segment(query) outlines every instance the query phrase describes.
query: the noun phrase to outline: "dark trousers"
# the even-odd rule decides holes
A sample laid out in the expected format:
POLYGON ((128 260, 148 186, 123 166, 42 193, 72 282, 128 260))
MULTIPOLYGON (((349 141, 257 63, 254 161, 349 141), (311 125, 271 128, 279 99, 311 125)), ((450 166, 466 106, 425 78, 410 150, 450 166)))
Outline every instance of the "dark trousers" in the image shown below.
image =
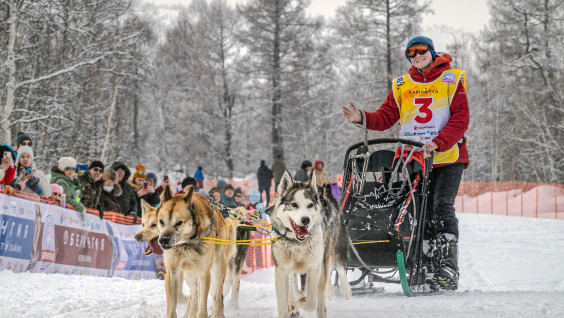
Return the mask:
POLYGON ((464 164, 453 164, 437 168, 433 168, 430 174, 430 180, 428 197, 427 202, 425 232, 425 238, 428 239, 434 238, 441 234, 453 234, 458 239, 459 234, 458 225, 458 221, 455 215, 455 210, 454 206, 464 168, 464 164))
POLYGON ((266 205, 267 207, 270 201, 270 186, 259 186, 259 191, 261 198, 261 202, 262 200, 262 192, 265 191, 266 193, 266 205))

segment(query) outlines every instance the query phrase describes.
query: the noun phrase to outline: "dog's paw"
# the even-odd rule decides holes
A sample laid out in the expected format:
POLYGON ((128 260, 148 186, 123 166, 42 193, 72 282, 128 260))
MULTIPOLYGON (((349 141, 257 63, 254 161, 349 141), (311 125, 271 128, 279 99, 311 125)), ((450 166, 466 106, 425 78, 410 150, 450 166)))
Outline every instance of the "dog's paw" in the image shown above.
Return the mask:
POLYGON ((303 308, 305 307, 307 300, 307 298, 305 297, 301 297, 298 301, 298 305, 303 308))
POLYGON ((313 311, 316 307, 316 299, 313 297, 307 298, 309 297, 301 297, 298 302, 300 307, 304 308, 307 311, 313 311))
POLYGON ((340 292, 342 297, 347 300, 351 298, 352 294, 351 286, 347 283, 348 284, 340 284, 340 292))

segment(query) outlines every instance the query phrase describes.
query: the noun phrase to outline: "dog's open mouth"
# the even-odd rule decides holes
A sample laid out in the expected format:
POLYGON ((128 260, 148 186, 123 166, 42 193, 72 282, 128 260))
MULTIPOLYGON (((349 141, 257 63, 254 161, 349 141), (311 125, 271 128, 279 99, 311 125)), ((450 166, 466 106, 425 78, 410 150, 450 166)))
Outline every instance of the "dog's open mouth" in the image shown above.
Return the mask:
POLYGON ((311 235, 311 233, 307 230, 307 226, 300 226, 298 225, 290 219, 290 222, 292 229, 294 232, 296 236, 296 237, 299 241, 303 241, 307 235, 311 235))
POLYGON ((156 237, 148 242, 146 247, 144 251, 145 255, 156 254, 163 254, 163 251, 161 247, 158 243, 158 237, 156 237))

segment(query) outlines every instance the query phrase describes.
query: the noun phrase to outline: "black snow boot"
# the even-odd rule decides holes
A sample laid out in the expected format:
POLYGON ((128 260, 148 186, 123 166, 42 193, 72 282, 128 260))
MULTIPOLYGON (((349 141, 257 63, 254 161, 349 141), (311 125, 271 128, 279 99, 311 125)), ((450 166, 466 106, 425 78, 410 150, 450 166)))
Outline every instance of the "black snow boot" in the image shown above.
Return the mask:
POLYGON ((436 245, 436 241, 433 237, 433 239, 423 241, 422 260, 423 272, 425 275, 424 282, 429 286, 431 290, 438 290, 439 286, 433 281, 434 274, 439 265, 440 256, 440 252, 436 245))
POLYGON ((433 282, 441 289, 450 290, 456 290, 458 286, 459 271, 458 270, 458 253, 457 238, 451 234, 439 234, 436 239, 436 247, 440 256, 438 264, 438 268, 436 268, 433 278, 433 282))

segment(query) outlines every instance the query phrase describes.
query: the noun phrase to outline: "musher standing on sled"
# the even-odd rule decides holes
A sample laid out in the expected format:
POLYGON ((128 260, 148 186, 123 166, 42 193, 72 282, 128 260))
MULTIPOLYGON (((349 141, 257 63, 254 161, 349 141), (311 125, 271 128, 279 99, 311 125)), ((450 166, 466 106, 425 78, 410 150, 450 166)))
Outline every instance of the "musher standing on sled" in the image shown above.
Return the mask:
MULTIPOLYGON (((391 128, 399 119, 401 124, 400 138, 422 142, 427 153, 435 151, 432 171, 430 175, 429 194, 427 205, 427 218, 423 262, 429 273, 433 273, 430 288, 457 290, 459 273, 458 264, 458 221, 455 215, 454 205, 463 171, 469 163, 465 134, 469 123, 469 111, 466 90, 466 74, 464 70, 451 69, 450 64, 452 58, 446 53, 436 53, 431 38, 418 36, 408 42, 405 53, 406 57, 412 64, 409 73, 393 80, 393 87, 381 107, 376 112, 365 112, 367 129, 382 131, 391 128)), ((362 113, 351 101, 352 110, 343 106, 343 114, 348 121, 362 125, 362 113)))

